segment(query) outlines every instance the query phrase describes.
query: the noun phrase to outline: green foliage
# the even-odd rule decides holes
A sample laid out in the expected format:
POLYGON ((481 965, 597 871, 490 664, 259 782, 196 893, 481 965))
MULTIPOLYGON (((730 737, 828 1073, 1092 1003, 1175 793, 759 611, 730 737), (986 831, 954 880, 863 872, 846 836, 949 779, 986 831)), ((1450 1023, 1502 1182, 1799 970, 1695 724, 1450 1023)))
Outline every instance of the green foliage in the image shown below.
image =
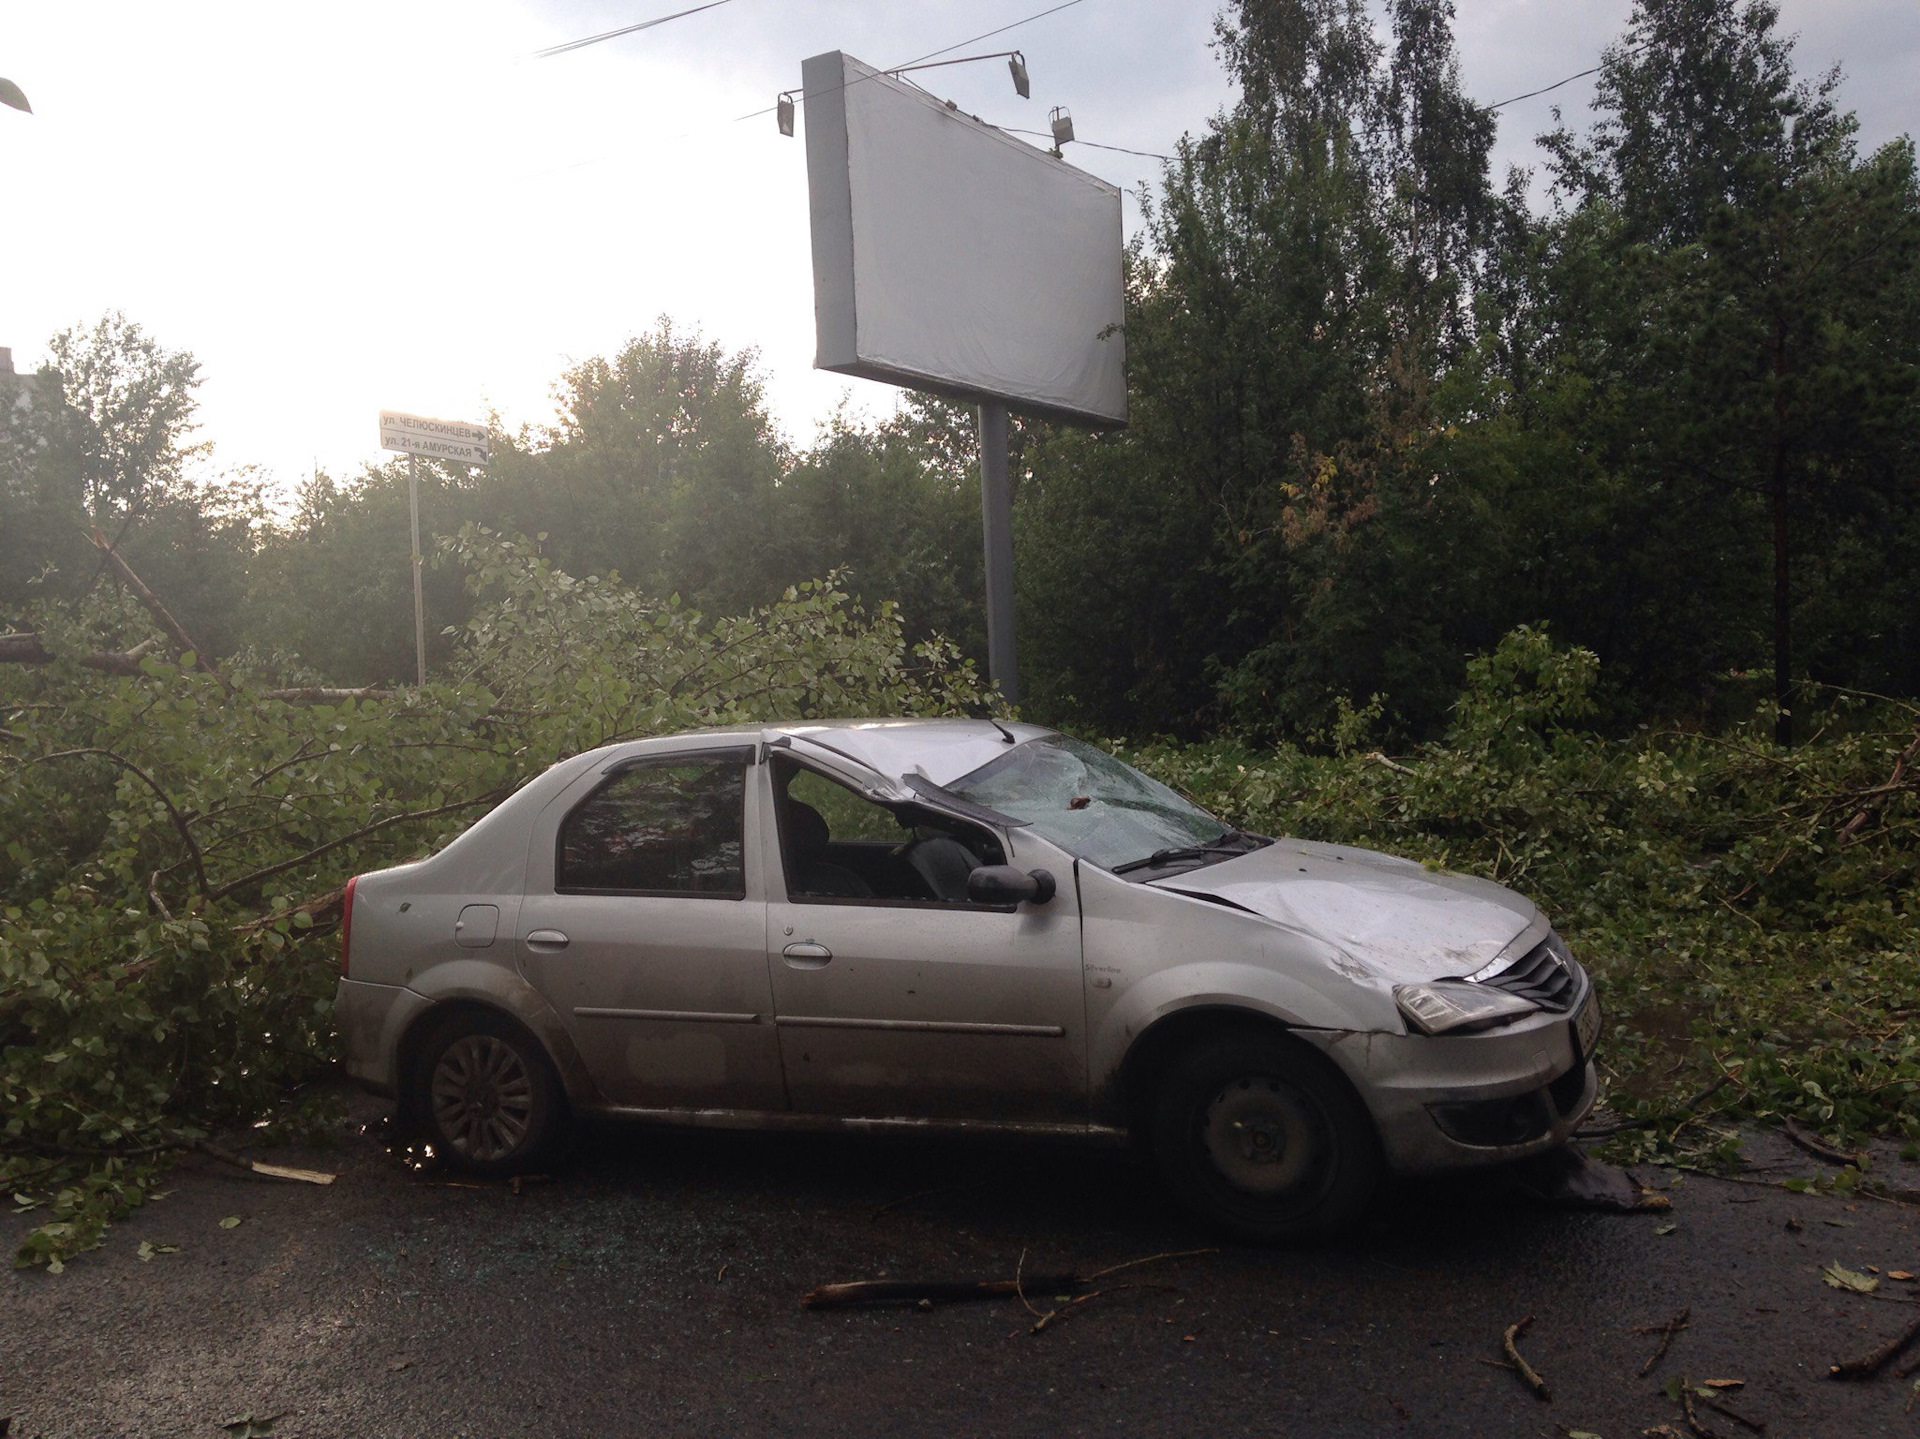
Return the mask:
POLYGON ((1394 0, 1385 36, 1352 0, 1240 0, 1221 17, 1221 50, 1241 99, 1180 148, 1148 206, 1127 297, 1130 428, 1113 438, 1045 437, 1018 511, 1023 646, 1047 663, 1030 688, 1035 712, 1108 733, 1301 737, 1327 724, 1334 694, 1381 694, 1387 732, 1403 740, 1442 734, 1465 660, 1517 625, 1545 622, 1601 660, 1593 723, 1617 733, 1649 715, 1712 723, 1747 716, 1768 679, 1782 711, 1802 680, 1920 693, 1920 624, 1903 583, 1920 541, 1920 463, 1910 418, 1920 364, 1920 193, 1907 140, 1862 157, 1834 77, 1799 79, 1774 7, 1759 0, 1641 0, 1602 66, 1592 127, 1547 136, 1554 208, 1535 214, 1522 176, 1497 197, 1486 176, 1491 117, 1460 93, 1446 0, 1394 0))
MULTIPOLYGON (((551 428, 495 435, 494 460, 485 470, 422 462, 418 467, 423 534, 446 536, 472 524, 538 536, 540 554, 568 573, 615 577, 655 600, 677 597, 705 613, 737 613, 775 599, 789 586, 832 571, 869 610, 891 601, 913 640, 949 635, 969 654, 984 654, 978 488, 970 409, 926 397, 911 398, 898 414, 871 426, 837 418, 804 452, 795 452, 774 433, 755 354, 728 351, 662 323, 612 355, 576 366, 559 383, 559 412, 551 428)), ((296 512, 282 524, 257 526, 258 551, 248 566, 248 613, 234 631, 257 653, 296 656, 313 677, 365 685, 413 674, 407 463, 395 460, 346 483, 318 474, 302 487, 296 512)), ((472 614, 472 598, 452 571, 426 576, 430 672, 449 660, 454 634, 472 614)))
MULTIPOLYGON (((435 850, 529 776, 570 753, 623 738, 748 719, 976 711, 989 700, 971 668, 940 638, 908 644, 895 609, 860 610, 833 579, 806 584, 745 615, 710 621, 678 601, 655 602, 607 579, 572 577, 536 556, 530 543, 471 528, 446 545, 444 558, 474 592, 474 617, 452 647, 449 680, 426 689, 374 694, 274 687, 284 676, 259 668, 216 673, 147 656, 137 677, 111 678, 68 662, 0 674, 0 1047, 0 1182, 52 1208, 19 1256, 23 1264, 55 1260, 96 1243, 104 1225, 150 1189, 155 1159, 226 1125, 289 1124, 300 1086, 332 1063, 333 948, 341 885, 350 874, 435 850)), ((42 642, 64 654, 128 643, 128 612, 100 603, 80 611, 40 615, 42 642)))
MULTIPOLYGON (((1359 0, 1234 0, 1218 38, 1239 99, 1176 150, 1126 260, 1130 427, 1097 435, 1015 419, 1015 544, 1028 716, 1106 734, 1179 736, 1140 757, 1249 827, 1376 845, 1513 882, 1542 900, 1592 963, 1616 1023, 1606 1052, 1614 1104, 1646 1114, 1723 1073, 1722 1106, 1849 1130, 1915 1133, 1920 1057, 1899 997, 1916 991, 1913 711, 1852 692, 1920 695, 1920 447, 1920 180, 1908 140, 1861 156, 1834 77, 1803 81, 1767 0, 1640 0, 1601 69, 1593 125, 1548 135, 1553 209, 1488 185, 1492 116, 1460 91, 1449 0, 1388 0, 1383 28, 1359 0)), ((609 739, 753 716, 949 712, 988 702, 967 657, 983 651, 975 441, 966 408, 922 397, 874 425, 839 418, 804 448, 775 431, 757 359, 661 323, 561 377, 553 424, 497 435, 489 469, 420 464, 424 531, 446 538, 426 576, 431 688, 347 693, 413 673, 406 464, 309 480, 291 517, 272 516, 256 476, 210 476, 192 439, 197 365, 117 314, 54 338, 47 371, 0 379, 0 650, 0 786, 0 1175, 51 1212, 26 1257, 57 1261, 146 1191, 163 1156, 218 1124, 299 1122, 288 1097, 329 1062, 327 947, 345 875, 428 851, 545 763, 609 739), (221 672, 163 647, 85 535, 100 526, 221 672)))
POLYGON ((1920 1044, 1910 1000, 1920 987, 1920 708, 1833 693, 1814 739, 1788 754, 1772 744, 1768 714, 1721 736, 1670 730, 1611 740, 1572 727, 1592 702, 1596 657, 1523 628, 1473 663, 1447 735, 1394 760, 1366 746, 1366 723, 1379 712, 1347 708, 1319 746, 1252 751, 1226 744, 1147 747, 1128 756, 1233 822, 1255 830, 1384 849, 1514 886, 1540 903, 1596 978, 1610 1028, 1600 1056, 1612 1107, 1629 1115, 1657 1115, 1726 1074, 1718 1112, 1752 1116, 1790 1115, 1831 1132, 1920 1134, 1920 1044))

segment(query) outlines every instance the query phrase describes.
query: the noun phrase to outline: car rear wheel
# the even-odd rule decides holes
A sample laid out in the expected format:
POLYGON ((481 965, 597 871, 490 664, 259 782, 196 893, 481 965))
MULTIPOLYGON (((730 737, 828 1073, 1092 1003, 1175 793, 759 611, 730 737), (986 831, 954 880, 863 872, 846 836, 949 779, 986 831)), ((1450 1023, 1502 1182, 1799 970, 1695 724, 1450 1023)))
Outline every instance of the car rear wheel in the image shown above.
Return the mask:
POLYGON ((559 1084, 540 1045, 518 1025, 496 1014, 470 1012, 453 1016, 430 1034, 415 1069, 408 1107, 439 1159, 455 1167, 479 1174, 506 1174, 524 1170, 544 1157, 556 1137, 563 1114, 559 1084))
POLYGON ((1166 1070, 1151 1117, 1151 1145, 1164 1183, 1188 1210, 1211 1225, 1247 1242, 1274 1243, 1325 1238, 1357 1222, 1378 1184, 1382 1164, 1371 1119, 1348 1085, 1321 1057, 1283 1038, 1241 1033, 1208 1039, 1182 1052, 1166 1070))

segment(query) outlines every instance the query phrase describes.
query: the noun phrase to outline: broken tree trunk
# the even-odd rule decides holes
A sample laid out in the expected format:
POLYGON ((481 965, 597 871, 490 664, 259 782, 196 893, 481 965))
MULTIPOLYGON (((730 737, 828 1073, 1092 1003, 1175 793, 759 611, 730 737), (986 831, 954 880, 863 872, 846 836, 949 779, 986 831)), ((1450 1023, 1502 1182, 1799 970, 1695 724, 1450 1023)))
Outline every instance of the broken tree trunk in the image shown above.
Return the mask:
MULTIPOLYGON (((73 657, 80 665, 110 674, 132 676, 140 674, 140 662, 155 646, 158 641, 150 640, 123 652, 95 652, 73 657)), ((21 632, 0 635, 0 663, 11 664, 42 665, 52 663, 59 657, 46 650, 36 632, 21 632)))
POLYGON ((95 528, 90 535, 91 542, 160 626, 184 654, 192 654, 196 667, 214 675, 228 692, 232 692, 232 684, 213 664, 205 649, 190 636, 181 623, 136 573, 99 529, 95 528))

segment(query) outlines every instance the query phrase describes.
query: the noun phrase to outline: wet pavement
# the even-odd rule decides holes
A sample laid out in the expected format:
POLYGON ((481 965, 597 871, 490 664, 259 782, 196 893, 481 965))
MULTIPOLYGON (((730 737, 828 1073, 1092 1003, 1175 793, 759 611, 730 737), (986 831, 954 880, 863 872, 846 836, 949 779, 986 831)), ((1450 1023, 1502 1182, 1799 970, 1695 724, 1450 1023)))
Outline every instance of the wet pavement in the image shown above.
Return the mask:
MULTIPOLYGON (((465 1186, 403 1169, 369 1136, 262 1158, 340 1171, 331 1188, 259 1179, 198 1158, 177 1171, 171 1194, 120 1224, 62 1274, 10 1272, 0 1304, 0 1412, 21 1436, 220 1435, 227 1419, 274 1417, 278 1436, 769 1434, 1563 1435, 1572 1430, 1621 1439, 1662 1423, 1691 1432, 1661 1388, 1671 1377, 1744 1379, 1726 1400, 1775 1436, 1916 1435, 1910 1377, 1834 1383, 1826 1366, 1867 1352, 1919 1316, 1920 1285, 1886 1276, 1920 1269, 1920 1208, 1663 1173, 1671 1211, 1628 1215, 1554 1210, 1496 1181, 1401 1186, 1350 1241, 1310 1252, 1236 1248, 1132 1270, 1038 1334, 1018 1300, 919 1309, 805 1312, 797 1300, 816 1284, 857 1279, 999 1279, 1023 1272, 1075 1272, 1215 1242, 1173 1211, 1143 1170, 1121 1152, 947 1142, 662 1133, 617 1126, 589 1134, 548 1182, 465 1186), (1538 1399, 1498 1361, 1503 1330, 1532 1314, 1519 1348, 1549 1384, 1551 1401, 1538 1399), (1883 1277, 1876 1298, 1830 1288, 1820 1270, 1831 1261, 1883 1277), (1664 1361, 1640 1378, 1662 1324, 1683 1307, 1692 1313, 1664 1361), (137 1257, 142 1241, 178 1249, 137 1257)), ((1816 1161, 1767 1139, 1752 1145, 1772 1177, 1823 1173, 1816 1161)), ((1711 1434, 1749 1432, 1702 1405, 1695 1416, 1711 1434)), ((1887 1179, 1920 1188, 1920 1167, 1889 1160, 1887 1179)), ((32 1216, 7 1221, 11 1246, 32 1216)))

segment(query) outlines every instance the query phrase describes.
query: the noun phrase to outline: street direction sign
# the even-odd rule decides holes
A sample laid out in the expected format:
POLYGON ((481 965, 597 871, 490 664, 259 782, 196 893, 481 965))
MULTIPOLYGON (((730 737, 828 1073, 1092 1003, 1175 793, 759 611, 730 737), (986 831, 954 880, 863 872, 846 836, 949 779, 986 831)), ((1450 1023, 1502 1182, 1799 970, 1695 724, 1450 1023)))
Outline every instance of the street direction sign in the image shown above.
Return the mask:
POLYGON ((485 426, 430 418, 383 410, 379 417, 382 449, 399 451, 476 466, 486 466, 489 458, 489 436, 485 426))

